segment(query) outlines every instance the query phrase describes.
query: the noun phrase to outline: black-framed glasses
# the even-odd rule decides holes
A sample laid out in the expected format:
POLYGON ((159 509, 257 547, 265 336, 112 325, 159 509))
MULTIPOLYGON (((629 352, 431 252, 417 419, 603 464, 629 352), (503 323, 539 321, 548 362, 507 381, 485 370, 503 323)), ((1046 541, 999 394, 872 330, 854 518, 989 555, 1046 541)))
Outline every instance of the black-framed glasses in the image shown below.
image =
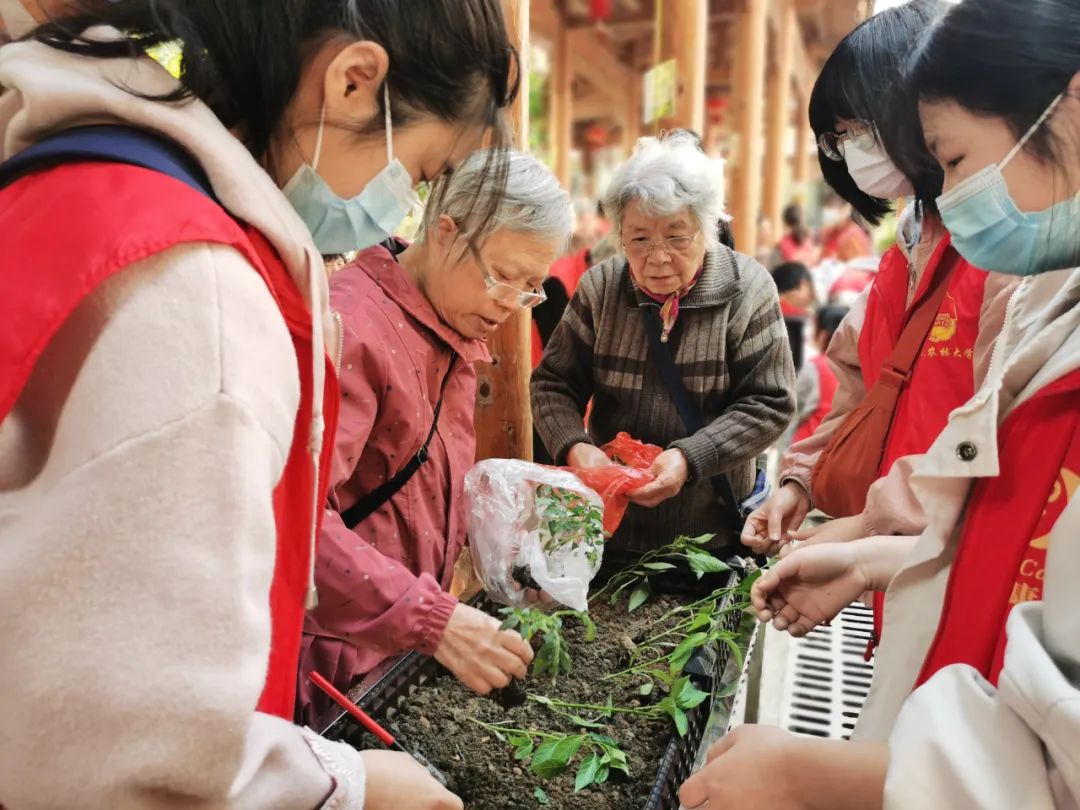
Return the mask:
POLYGON ((857 142, 864 148, 872 148, 877 142, 877 133, 873 124, 866 121, 857 121, 854 127, 843 133, 827 132, 822 134, 818 140, 818 147, 827 158, 835 162, 844 162, 846 147, 848 142, 857 142))
POLYGON ((678 235, 654 241, 644 237, 635 237, 622 244, 628 256, 635 258, 646 258, 656 249, 660 249, 669 255, 684 255, 688 253, 702 232, 699 231, 693 235, 678 235))
POLYGON ((503 303, 514 303, 524 309, 532 309, 547 300, 546 294, 542 289, 522 290, 508 283, 497 280, 489 269, 477 248, 471 246, 471 251, 483 276, 488 296, 503 303))

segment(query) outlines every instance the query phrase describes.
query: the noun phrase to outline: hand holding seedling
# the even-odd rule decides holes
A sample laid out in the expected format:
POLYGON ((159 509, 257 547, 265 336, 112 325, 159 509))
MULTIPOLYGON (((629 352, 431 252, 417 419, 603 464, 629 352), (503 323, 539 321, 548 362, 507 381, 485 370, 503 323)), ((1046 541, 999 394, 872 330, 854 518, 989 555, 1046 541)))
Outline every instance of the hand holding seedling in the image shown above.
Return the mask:
POLYGON ((861 514, 849 517, 834 519, 817 526, 810 527, 794 532, 792 539, 796 541, 810 545, 823 543, 848 542, 867 537, 876 534, 866 524, 865 517, 861 514))
POLYGON ((462 810, 463 802, 436 781, 432 775, 409 755, 395 751, 367 750, 360 753, 364 761, 366 782, 364 806, 365 810, 462 810))
POLYGON ((755 553, 771 556, 777 552, 781 546, 790 541, 792 535, 802 524, 810 509, 810 499, 805 490, 799 485, 793 482, 788 482, 774 492, 765 503, 749 516, 742 530, 741 541, 755 553))
POLYGON ((435 653, 435 658, 448 669, 465 685, 479 694, 488 694, 491 690, 506 687, 513 677, 526 678, 529 663, 533 660, 533 650, 516 631, 501 629, 499 620, 470 606, 458 603, 444 631, 443 637, 435 653))
POLYGON ((655 477, 655 481, 629 493, 629 499, 640 506, 652 508, 678 495, 684 486, 689 476, 688 460, 682 451, 673 447, 659 455, 647 471, 655 477))

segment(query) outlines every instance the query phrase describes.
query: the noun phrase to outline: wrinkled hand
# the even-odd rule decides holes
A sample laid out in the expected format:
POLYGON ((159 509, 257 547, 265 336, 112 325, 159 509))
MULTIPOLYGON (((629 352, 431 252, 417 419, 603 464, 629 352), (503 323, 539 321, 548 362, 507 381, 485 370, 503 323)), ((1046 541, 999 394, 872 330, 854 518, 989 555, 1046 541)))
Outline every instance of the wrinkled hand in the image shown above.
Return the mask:
POLYGON ((567 455, 567 462, 568 466, 579 468, 591 468, 611 466, 615 463, 599 448, 594 445, 586 443, 578 443, 571 448, 567 455))
POLYGON ((513 677, 525 678, 533 655, 532 649, 516 631, 500 630, 500 622, 492 616, 460 602, 455 608, 434 657, 452 672, 459 681, 479 694, 488 694, 491 690, 505 687, 513 677))
POLYGON ((810 500, 804 489, 794 482, 788 482, 774 492, 763 505, 750 514, 742 530, 741 541, 755 553, 770 556, 776 553, 779 548, 790 540, 792 533, 800 527, 810 510, 810 500))
POLYGON ((763 573, 751 589, 751 601, 761 621, 772 621, 775 629, 784 630, 797 637, 805 635, 822 622, 831 620, 846 606, 872 587, 870 579, 863 567, 854 543, 830 543, 798 548, 763 573))
POLYGON ((773 726, 743 725, 732 730, 710 749, 706 766, 687 780, 679 791, 680 802, 687 808, 706 807, 710 810, 725 810, 738 807, 747 810, 800 807, 802 801, 790 779, 791 774, 787 764, 789 749, 800 742, 794 735, 773 726))
POLYGON ((463 810, 463 802, 436 781, 428 771, 407 754, 395 751, 367 750, 360 753, 365 765, 366 779, 364 810, 463 810))
POLYGON ((683 452, 676 447, 662 452, 647 471, 657 480, 627 494, 629 500, 643 507, 652 508, 669 499, 678 495, 684 486, 689 476, 688 462, 683 452))
POLYGON ((871 535, 872 532, 862 514, 849 517, 834 519, 817 526, 801 529, 793 534, 792 539, 807 545, 812 545, 822 543, 851 542, 871 535))

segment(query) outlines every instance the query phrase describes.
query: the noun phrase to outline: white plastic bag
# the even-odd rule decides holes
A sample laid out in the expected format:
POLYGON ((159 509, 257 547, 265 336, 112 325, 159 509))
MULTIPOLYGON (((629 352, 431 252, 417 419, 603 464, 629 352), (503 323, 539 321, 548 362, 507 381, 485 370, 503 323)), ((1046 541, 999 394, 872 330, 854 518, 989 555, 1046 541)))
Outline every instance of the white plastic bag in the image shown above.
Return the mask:
POLYGON ((480 462, 465 477, 464 489, 468 532, 475 566, 489 597, 499 603, 519 607, 527 605, 525 589, 538 587, 559 602, 575 610, 586 611, 589 584, 601 566, 603 546, 603 504, 598 494, 569 472, 511 459, 493 459, 480 462))

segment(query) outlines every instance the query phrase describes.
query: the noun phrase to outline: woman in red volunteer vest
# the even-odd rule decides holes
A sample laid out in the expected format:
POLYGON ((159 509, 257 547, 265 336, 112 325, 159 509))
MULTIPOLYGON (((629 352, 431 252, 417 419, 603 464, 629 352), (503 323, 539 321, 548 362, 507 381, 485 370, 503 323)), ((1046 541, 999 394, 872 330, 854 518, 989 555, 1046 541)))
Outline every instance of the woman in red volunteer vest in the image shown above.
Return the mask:
POLYGON ((826 180, 873 225, 891 209, 894 200, 915 195, 900 216, 897 244, 884 254, 872 285, 853 307, 830 345, 828 356, 838 378, 833 410, 812 435, 789 448, 781 463, 781 486, 747 522, 742 540, 757 552, 773 552, 793 538, 818 542, 849 540, 876 534, 918 534, 925 522, 911 497, 900 469, 890 476, 898 459, 923 453, 945 425, 948 413, 972 396, 976 377, 984 370, 988 344, 1000 328, 1006 297, 999 290, 1012 286, 1008 280, 987 281, 987 275, 963 261, 950 262, 951 244, 932 203, 941 185, 941 170, 920 166, 903 174, 890 159, 880 129, 903 61, 938 6, 937 0, 922 0, 875 15, 847 35, 826 63, 812 93, 809 114, 819 141, 819 158, 826 180), (848 415, 876 383, 883 365, 891 356, 908 318, 928 293, 939 273, 951 273, 945 298, 901 392, 885 444, 878 482, 868 495, 864 511, 797 533, 812 504, 812 473, 825 447, 848 415))
POLYGON ((876 679, 853 742, 799 740, 783 732, 750 727, 716 752, 708 771, 683 790, 687 807, 706 799, 723 807, 731 794, 745 807, 1075 808, 1080 800, 1080 713, 1080 596, 1080 500, 1080 67, 1080 8, 1070 0, 965 0, 934 28, 911 66, 906 95, 918 103, 922 125, 904 151, 916 157, 928 148, 944 171, 944 190, 937 203, 957 249, 969 262, 992 271, 1026 277, 1016 293, 984 383, 971 401, 957 411, 921 463, 914 483, 930 523, 921 538, 875 538, 798 549, 758 581, 752 596, 764 619, 776 617, 799 634, 832 615, 862 589, 889 586, 886 633, 878 658, 891 677, 876 679))
MULTIPOLYGON (((0 324, 0 485, 4 621, 0 630, 0 701, 6 722, 0 746, 0 803, 9 808, 86 807, 448 808, 462 805, 405 755, 354 751, 291 725, 303 606, 313 602, 311 566, 339 403, 332 355, 338 347, 320 255, 354 250, 384 240, 414 206, 414 185, 454 167, 491 132, 501 142, 500 112, 515 96, 515 58, 497 0, 234 2, 117 0, 43 26, 0 50, 0 127, 7 169, 77 135, 103 149, 136 135, 152 154, 170 156, 190 182, 156 163, 74 162, 35 163, 0 189, 0 231, 4 236, 0 324), (181 83, 143 53, 143 48, 180 39, 185 49, 181 83)), ((122 146, 119 160, 137 160, 141 151, 122 146)), ((503 168, 488 166, 495 189, 503 168)))

